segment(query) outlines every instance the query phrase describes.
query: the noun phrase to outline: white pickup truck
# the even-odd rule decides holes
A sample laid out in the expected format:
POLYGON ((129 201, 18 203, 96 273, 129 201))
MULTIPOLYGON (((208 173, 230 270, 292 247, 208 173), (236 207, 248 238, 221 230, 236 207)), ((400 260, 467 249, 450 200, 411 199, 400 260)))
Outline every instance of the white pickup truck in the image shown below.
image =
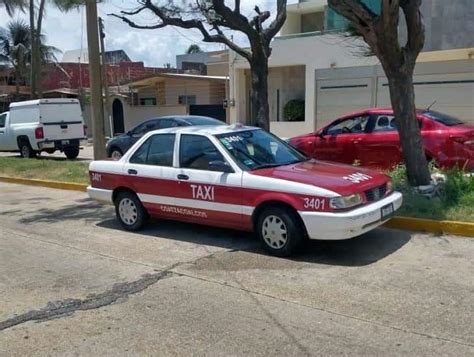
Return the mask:
POLYGON ((70 159, 76 159, 79 153, 81 140, 86 139, 84 122, 80 105, 77 99, 55 99, 43 99, 12 103, 10 105, 10 111, 0 114, 0 151, 13 152, 20 152, 22 157, 31 158, 42 152, 52 153, 58 150, 65 153, 66 157, 70 159))

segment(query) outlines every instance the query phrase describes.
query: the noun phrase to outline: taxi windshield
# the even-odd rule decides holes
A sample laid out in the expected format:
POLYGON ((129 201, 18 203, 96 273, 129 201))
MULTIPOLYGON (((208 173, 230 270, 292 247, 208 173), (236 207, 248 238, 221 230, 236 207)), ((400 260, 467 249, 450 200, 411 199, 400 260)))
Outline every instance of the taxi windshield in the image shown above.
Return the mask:
POLYGON ((216 135, 217 139, 230 154, 243 170, 253 170, 292 164, 308 160, 308 158, 277 137, 263 130, 257 129, 248 130, 216 135))

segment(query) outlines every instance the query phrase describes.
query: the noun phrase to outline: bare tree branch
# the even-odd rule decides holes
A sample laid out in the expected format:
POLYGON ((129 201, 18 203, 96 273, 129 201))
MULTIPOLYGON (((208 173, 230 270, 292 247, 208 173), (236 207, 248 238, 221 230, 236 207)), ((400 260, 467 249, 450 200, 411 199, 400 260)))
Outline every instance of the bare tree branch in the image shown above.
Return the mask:
POLYGON ((280 30, 286 20, 287 16, 287 12, 286 10, 287 4, 287 0, 277 0, 277 13, 276 17, 266 30, 264 34, 267 40, 268 44, 269 44, 271 40, 280 30))
POLYGON ((407 33, 408 37, 405 49, 410 52, 412 61, 416 60, 418 55, 424 47, 425 39, 425 30, 420 9, 421 4, 421 0, 403 0, 400 5, 403 10, 407 26, 407 33))

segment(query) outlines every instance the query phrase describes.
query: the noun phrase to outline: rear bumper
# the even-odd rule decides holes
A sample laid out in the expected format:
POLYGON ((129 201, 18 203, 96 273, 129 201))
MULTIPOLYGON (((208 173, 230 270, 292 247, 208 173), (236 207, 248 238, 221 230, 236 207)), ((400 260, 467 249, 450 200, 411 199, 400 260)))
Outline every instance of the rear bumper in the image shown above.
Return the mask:
POLYGON ((394 192, 380 201, 361 207, 351 211, 341 213, 323 212, 299 212, 300 215, 306 227, 307 232, 310 239, 327 240, 342 240, 355 237, 365 233, 385 223, 388 219, 382 220, 381 208, 392 203, 395 211, 401 207, 403 199, 402 194, 398 192, 394 192))
POLYGON ((49 140, 39 141, 38 144, 38 150, 42 150, 53 149, 62 151, 66 148, 75 147, 79 147, 80 145, 81 140, 84 140, 84 138, 78 138, 74 139, 53 140, 49 140))
POLYGON ((112 190, 101 189, 92 187, 93 186, 88 186, 87 188, 87 192, 90 198, 100 202, 108 204, 112 204, 113 203, 112 196, 112 190))

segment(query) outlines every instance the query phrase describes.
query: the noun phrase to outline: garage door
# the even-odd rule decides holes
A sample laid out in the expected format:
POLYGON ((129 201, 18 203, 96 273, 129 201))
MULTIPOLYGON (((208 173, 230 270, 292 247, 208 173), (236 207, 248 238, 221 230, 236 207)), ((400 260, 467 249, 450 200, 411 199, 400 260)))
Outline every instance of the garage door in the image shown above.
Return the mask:
POLYGON ((317 123, 317 127, 321 127, 346 113, 363 109, 373 106, 372 99, 372 94, 373 86, 371 78, 361 78, 357 79, 323 80, 317 80, 316 86, 317 90, 316 107, 317 123))
MULTIPOLYGON (((465 121, 474 124, 474 73, 461 73, 457 74, 414 75, 414 79, 416 104, 418 108, 426 108, 436 101, 432 108, 437 111, 443 112, 451 115, 456 116, 465 121)), ((380 78, 378 81, 378 87, 377 106, 391 106, 390 102, 389 91, 386 78, 380 78)))

